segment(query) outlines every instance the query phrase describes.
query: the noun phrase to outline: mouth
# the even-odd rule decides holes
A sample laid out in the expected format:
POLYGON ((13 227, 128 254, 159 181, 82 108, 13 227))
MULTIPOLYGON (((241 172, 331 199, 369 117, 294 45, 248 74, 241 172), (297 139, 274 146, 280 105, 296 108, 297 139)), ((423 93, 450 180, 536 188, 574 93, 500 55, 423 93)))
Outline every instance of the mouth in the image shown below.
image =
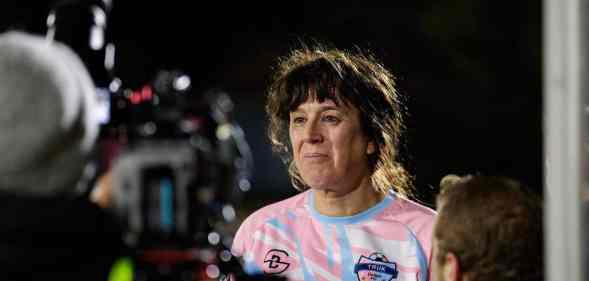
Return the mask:
POLYGON ((317 153, 304 153, 303 156, 303 158, 309 158, 313 159, 314 158, 323 158, 327 157, 327 154, 317 153))

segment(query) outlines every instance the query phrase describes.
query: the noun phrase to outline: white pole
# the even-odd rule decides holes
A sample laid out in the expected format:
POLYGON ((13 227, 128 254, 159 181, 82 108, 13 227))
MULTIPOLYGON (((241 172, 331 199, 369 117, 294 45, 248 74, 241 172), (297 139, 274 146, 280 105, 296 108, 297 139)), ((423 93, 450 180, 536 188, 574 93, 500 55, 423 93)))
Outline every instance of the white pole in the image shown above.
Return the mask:
POLYGON ((572 280, 585 281, 583 274, 583 248, 581 214, 581 161, 585 160, 582 148, 582 111, 583 107, 582 84, 586 74, 584 70, 587 51, 581 47, 583 26, 581 20, 582 6, 579 0, 544 0, 543 30, 544 102, 544 130, 545 180, 544 187, 545 209, 545 266, 546 280, 553 281, 572 280))

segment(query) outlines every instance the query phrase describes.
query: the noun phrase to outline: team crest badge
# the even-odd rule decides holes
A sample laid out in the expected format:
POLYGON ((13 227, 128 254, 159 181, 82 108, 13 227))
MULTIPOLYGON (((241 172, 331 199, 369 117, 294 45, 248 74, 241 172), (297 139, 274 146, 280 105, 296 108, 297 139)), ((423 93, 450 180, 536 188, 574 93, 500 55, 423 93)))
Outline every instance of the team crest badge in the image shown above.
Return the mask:
POLYGON ((394 262, 390 262, 384 254, 378 252, 374 252, 368 257, 362 255, 354 267, 354 271, 357 276, 359 281, 389 281, 397 278, 398 274, 397 264, 394 262))

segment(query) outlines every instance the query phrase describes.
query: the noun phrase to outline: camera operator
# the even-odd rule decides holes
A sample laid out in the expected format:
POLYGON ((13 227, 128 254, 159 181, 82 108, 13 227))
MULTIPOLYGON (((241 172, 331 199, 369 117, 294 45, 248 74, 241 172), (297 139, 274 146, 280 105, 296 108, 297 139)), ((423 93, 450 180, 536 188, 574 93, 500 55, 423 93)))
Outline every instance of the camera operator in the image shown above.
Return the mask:
POLYGON ((0 136, 0 154, 3 160, 0 168, 0 279, 5 280, 106 280, 112 263, 122 247, 116 225, 99 207, 80 194, 92 181, 94 175, 89 161, 99 130, 99 124, 95 112, 95 89, 92 79, 80 58, 68 47, 57 42, 51 42, 41 37, 16 31, 11 31, 0 35, 0 125, 2 129, 0 136))

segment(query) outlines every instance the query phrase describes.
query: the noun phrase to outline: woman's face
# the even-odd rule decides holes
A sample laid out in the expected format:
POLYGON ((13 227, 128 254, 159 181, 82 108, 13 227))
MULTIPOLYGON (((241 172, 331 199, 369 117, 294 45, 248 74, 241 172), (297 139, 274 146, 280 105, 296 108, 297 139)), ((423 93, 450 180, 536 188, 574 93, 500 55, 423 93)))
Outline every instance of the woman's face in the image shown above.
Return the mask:
POLYGON ((341 194, 346 194, 360 185, 361 181, 370 177, 370 170, 368 164, 368 155, 374 153, 375 149, 374 145, 363 133, 361 126, 358 109, 352 106, 336 105, 332 100, 328 99, 321 103, 314 99, 309 99, 290 113, 289 132, 294 162, 305 183, 312 188, 331 191, 341 194))

